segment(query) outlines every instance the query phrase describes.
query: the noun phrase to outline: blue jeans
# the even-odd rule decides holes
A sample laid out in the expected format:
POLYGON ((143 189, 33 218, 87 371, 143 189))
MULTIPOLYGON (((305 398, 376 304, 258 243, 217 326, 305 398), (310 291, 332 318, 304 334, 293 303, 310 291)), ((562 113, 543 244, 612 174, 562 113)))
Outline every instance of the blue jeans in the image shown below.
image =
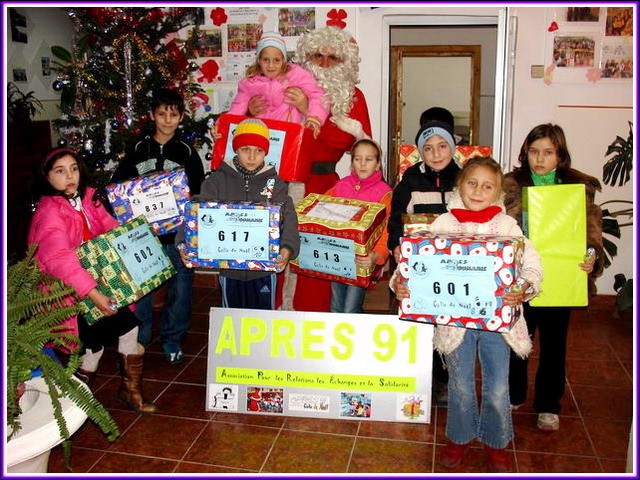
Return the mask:
POLYGON ((362 309, 364 297, 366 290, 365 288, 337 282, 331 282, 331 312, 336 313, 362 313, 362 309))
POLYGON ((475 438, 492 448, 501 449, 506 447, 513 437, 513 429, 508 386, 510 349, 499 333, 467 329, 462 344, 446 357, 446 365, 449 370, 447 423, 446 428, 446 436, 455 444, 466 444, 475 438), (477 402, 475 368, 476 352, 479 359, 482 373, 482 402, 479 412, 477 402))
MULTIPOLYGON (((190 327, 192 303, 192 287, 194 275, 194 271, 185 267, 175 246, 171 244, 164 244, 164 249, 178 273, 167 281, 168 292, 167 299, 162 312, 160 324, 160 338, 163 346, 180 347, 181 343, 190 327)), ((136 316, 140 319, 141 324, 138 337, 138 341, 145 346, 149 344, 152 336, 153 316, 153 291, 137 302, 136 316)))

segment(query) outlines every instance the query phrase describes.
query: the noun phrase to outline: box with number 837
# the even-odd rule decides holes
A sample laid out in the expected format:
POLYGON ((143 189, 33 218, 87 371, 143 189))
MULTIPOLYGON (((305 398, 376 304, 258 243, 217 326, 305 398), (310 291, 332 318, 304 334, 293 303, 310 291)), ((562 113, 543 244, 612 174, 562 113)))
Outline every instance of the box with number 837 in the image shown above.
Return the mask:
POLYGON ((279 254, 280 242, 280 219, 281 203, 250 203, 246 202, 229 204, 217 202, 188 202, 185 211, 185 234, 186 254, 194 267, 251 270, 277 271, 276 258, 279 254))
POLYGON ((399 316, 403 320, 503 332, 511 330, 512 319, 519 318, 519 307, 503 305, 502 297, 517 280, 524 251, 524 237, 514 237, 483 235, 463 236, 448 234, 425 234, 401 238, 401 258, 398 269, 401 281, 409 287, 411 297, 401 300, 399 307, 399 316))

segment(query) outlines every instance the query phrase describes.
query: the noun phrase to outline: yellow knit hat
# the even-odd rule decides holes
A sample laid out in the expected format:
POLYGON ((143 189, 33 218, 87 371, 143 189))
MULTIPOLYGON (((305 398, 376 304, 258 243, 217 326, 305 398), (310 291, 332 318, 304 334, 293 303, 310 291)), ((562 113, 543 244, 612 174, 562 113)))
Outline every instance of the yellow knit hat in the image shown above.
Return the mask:
POLYGON ((239 123, 235 129, 232 144, 233 149, 235 153, 240 147, 247 146, 255 146, 263 149, 267 155, 269 148, 269 130, 264 122, 256 118, 250 118, 239 123))

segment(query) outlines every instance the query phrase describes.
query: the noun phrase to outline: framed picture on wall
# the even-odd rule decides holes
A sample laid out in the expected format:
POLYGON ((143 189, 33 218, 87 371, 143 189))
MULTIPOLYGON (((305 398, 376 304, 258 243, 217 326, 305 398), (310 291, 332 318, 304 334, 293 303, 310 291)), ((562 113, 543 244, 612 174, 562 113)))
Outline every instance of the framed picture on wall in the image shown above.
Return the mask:
POLYGON ((26 32, 27 22, 26 17, 22 15, 14 8, 10 8, 9 11, 10 21, 11 35, 12 41, 17 42, 24 43, 28 43, 28 37, 26 32))

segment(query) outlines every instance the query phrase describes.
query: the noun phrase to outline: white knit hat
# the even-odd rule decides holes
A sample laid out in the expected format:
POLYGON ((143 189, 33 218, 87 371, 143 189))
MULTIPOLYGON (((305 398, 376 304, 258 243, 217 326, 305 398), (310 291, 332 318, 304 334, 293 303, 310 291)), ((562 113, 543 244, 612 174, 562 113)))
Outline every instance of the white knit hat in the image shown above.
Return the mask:
POLYGON ((283 56, 286 60, 287 55, 286 50, 286 45, 282 35, 276 32, 266 32, 262 34, 257 46, 256 56, 259 58, 262 50, 267 47, 272 47, 276 48, 282 52, 283 56))

